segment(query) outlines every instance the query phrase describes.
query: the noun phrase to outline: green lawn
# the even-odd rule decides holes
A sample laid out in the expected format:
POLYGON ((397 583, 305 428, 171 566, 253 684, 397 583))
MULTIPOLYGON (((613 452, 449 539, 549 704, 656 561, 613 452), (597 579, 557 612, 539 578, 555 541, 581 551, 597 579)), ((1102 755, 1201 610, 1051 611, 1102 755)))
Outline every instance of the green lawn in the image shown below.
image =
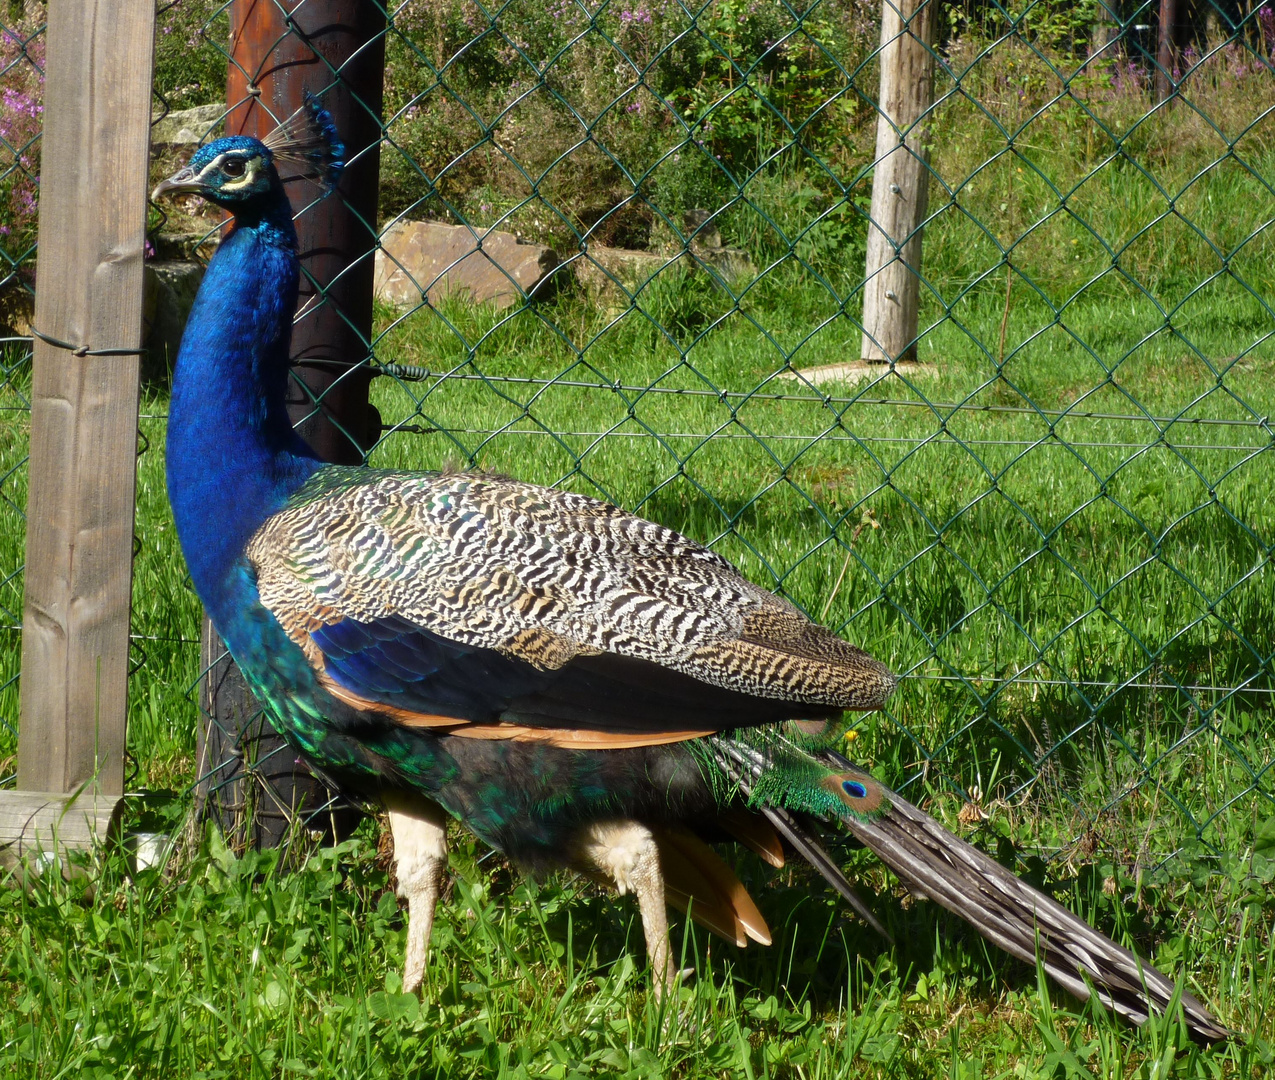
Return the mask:
MULTIPOLYGON (((1040 989, 1036 973, 994 952, 929 903, 909 903, 862 852, 843 855, 879 894, 874 906, 900 944, 890 948, 845 915, 818 881, 797 870, 763 886, 761 867, 743 861, 777 937, 773 949, 742 951, 675 929, 699 976, 664 1016, 649 996, 636 911, 575 880, 529 885, 458 834, 455 885, 443 908, 424 1000, 397 992, 404 930, 370 823, 337 852, 292 847, 287 875, 272 855, 233 857, 215 840, 183 840, 170 867, 128 880, 122 856, 110 857, 94 883, 0 890, 0 1055, 15 1076, 49 1077, 529 1075, 1052 1077, 1264 1075, 1273 1062, 1275 825, 1270 794, 1272 570, 1271 433, 1252 421, 1275 412, 1275 382, 1261 305, 1238 296, 1180 336, 1147 333, 1120 297, 1073 305, 1060 321, 1029 301, 1012 307, 1000 368, 973 343, 997 339, 1004 297, 976 295, 922 344, 935 372, 817 388, 772 377, 813 321, 798 278, 751 303, 769 338, 736 312, 711 330, 723 296, 695 282, 653 283, 638 304, 673 331, 677 349, 636 310, 607 330, 607 312, 572 295, 512 318, 454 305, 395 325, 383 310, 379 359, 453 373, 447 380, 376 380, 373 396, 386 422, 415 428, 386 437, 372 463, 425 469, 453 460, 604 495, 706 541, 907 675, 885 714, 865 719, 854 751, 890 783, 906 783, 942 819, 1056 888, 1059 896, 1178 976, 1244 1036, 1232 1047, 1195 1052, 1173 1024, 1136 1032, 1040 989), (987 816, 976 830, 956 820, 967 803, 987 816), (580 358, 556 330, 591 345, 580 358)), ((148 395, 142 420, 130 747, 137 769, 134 817, 178 829, 192 767, 197 606, 185 582, 162 489, 163 393, 148 395)), ((22 507, 25 374, 18 370, 4 387, 3 494, 22 507)), ((802 368, 856 354, 852 326, 840 318, 810 336, 791 359, 802 368)), ((5 502, 0 567, 20 563, 21 517, 5 502)), ((17 633, 9 629, 0 662, 15 672, 17 633)), ((16 689, 0 696, 5 720, 16 722, 16 689)), ((16 611, 16 581, 0 601, 16 611)))
MULTIPOLYGON (((743 854, 739 868, 776 935, 773 948, 738 950, 675 922, 674 941, 698 975, 663 1011, 650 996, 636 908, 573 878, 531 884, 459 832, 423 996, 400 994, 404 929, 374 820, 334 851, 297 834, 285 853, 237 853, 186 822, 194 773, 199 616, 176 542, 162 480, 167 391, 146 391, 139 448, 128 827, 171 832, 178 840, 170 863, 132 876, 118 851, 83 876, 0 888, 0 1075, 24 1078, 506 1077, 1067 1078, 1268 1077, 1275 1068, 1275 568, 1275 436, 1275 233, 1271 228, 1275 86, 1250 37, 1217 49, 1184 76, 1175 102, 1157 104, 1133 65, 1085 64, 1067 41, 1091 21, 1079 7, 1052 32, 1029 19, 1004 41, 993 16, 953 10, 937 85, 919 370, 812 387, 793 372, 855 358, 875 116, 831 68, 818 75, 848 108, 793 142, 761 123, 725 178, 714 152, 645 104, 591 129, 615 158, 594 154, 558 97, 526 94, 517 65, 487 71, 502 36, 464 46, 439 92, 395 115, 382 159, 382 210, 512 227, 568 251, 587 222, 667 251, 684 208, 716 205, 723 239, 747 250, 758 274, 728 291, 671 267, 628 300, 564 292, 534 309, 503 313, 452 304, 408 315, 377 310, 377 360, 425 369, 424 379, 377 378, 372 396, 390 430, 370 458, 379 467, 474 466, 606 497, 704 541, 904 676, 888 708, 863 720, 851 750, 880 777, 1180 980, 1240 1035, 1228 1047, 1192 1048, 1172 1017, 1138 1032, 1055 992, 930 903, 912 900, 861 850, 838 851, 897 944, 879 941, 800 868, 774 875, 743 854), (507 122, 477 132, 467 109, 490 116, 510 107, 507 122)), ((0 351, 0 783, 11 783, 16 742, 30 372, 22 349, 0 351)), ((155 85, 176 107, 221 99, 221 0, 166 8, 155 85)), ((404 108, 435 81, 418 56, 475 33, 469 4, 403 5, 391 44, 387 102, 404 108)), ((600 110, 631 77, 593 37, 554 61, 567 95, 600 110)), ((572 31, 574 7, 501 8, 501 33, 532 33, 532 52, 572 31)), ((870 5, 803 8, 844 18, 847 71, 877 46, 870 5)), ((677 93, 712 102, 727 66, 700 62, 677 93)), ((706 7, 699 30, 733 19, 743 4, 706 7)), ((723 96, 716 140, 743 117, 723 96)), ((681 34, 678 8, 656 14, 681 34)))
POLYGON ((0 1057, 13 1077, 321 1077, 489 1076, 1076 1077, 1265 1076, 1271 1067, 1275 961, 1269 936, 1270 902, 1261 890, 1223 876, 1157 887, 1123 881, 1117 905, 1090 874, 1062 895, 1114 933, 1129 932, 1245 1036, 1230 1046, 1200 1051, 1170 1022, 1135 1031, 1042 989, 1033 971, 994 952, 928 904, 902 905, 879 873, 868 874, 884 890, 874 905, 900 944, 891 949, 844 915, 824 889, 802 874, 786 874, 757 894, 777 936, 772 949, 740 951, 675 928, 675 942, 699 974, 663 1012, 647 991, 636 911, 574 881, 530 887, 462 840, 453 859, 454 887, 441 909, 423 998, 399 993, 403 924, 367 827, 359 837, 281 877, 274 854, 236 859, 215 843, 184 849, 174 866, 126 881, 117 858, 106 865, 93 892, 59 883, 0 891, 0 949, 5 1001, 0 1057))

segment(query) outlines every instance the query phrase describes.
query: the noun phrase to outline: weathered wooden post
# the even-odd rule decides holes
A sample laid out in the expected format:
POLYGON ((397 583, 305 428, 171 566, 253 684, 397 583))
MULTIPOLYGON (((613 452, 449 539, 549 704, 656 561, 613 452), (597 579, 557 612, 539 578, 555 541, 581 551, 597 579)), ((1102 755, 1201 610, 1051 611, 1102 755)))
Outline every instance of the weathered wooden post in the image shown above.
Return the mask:
MULTIPOLYGON (((371 331, 385 25, 382 6, 360 0, 236 0, 231 6, 231 58, 227 82, 227 133, 262 136, 301 106, 305 90, 317 94, 332 114, 351 161, 343 173, 338 194, 316 203, 318 189, 305 182, 291 185, 289 193, 296 213, 303 272, 298 320, 293 332, 294 382, 288 410, 302 434, 326 461, 357 465, 380 434, 380 419, 368 402, 369 370, 357 366, 368 356, 371 331)), ((247 829, 241 839, 263 847, 279 843, 295 816, 324 806, 328 794, 261 718, 259 709, 206 619, 202 652, 207 673, 202 698, 208 717, 199 739, 200 801, 213 804, 224 826, 247 829), (243 759, 255 762, 255 800, 247 786, 243 759), (246 809, 253 820, 241 820, 246 809)), ((336 821, 326 814, 311 823, 340 833, 351 821, 349 812, 336 821)))
POLYGON ((1155 80, 1157 100, 1164 101, 1177 89, 1173 76, 1174 52, 1174 33, 1176 21, 1176 0, 1160 0, 1159 7, 1156 63, 1157 67, 1155 80))
POLYGON ((19 840, 13 829, 39 816, 22 808, 44 806, 66 823, 64 843, 87 844, 95 822, 103 826, 123 790, 145 232, 155 0, 52 0, 48 3, 27 522, 17 792, 3 793, 12 812, 1 813, 0 845, 19 840), (75 814, 40 793, 63 794, 83 791, 75 814))
POLYGON ((887 362, 915 360, 923 225, 927 210, 929 177, 926 114, 933 103, 933 46, 938 0, 883 0, 880 63, 880 86, 876 152, 865 270, 862 357, 866 361, 887 362))
POLYGON ((1092 62, 1107 52, 1111 52, 1107 59, 1112 60, 1116 51, 1112 47, 1120 38, 1124 28, 1114 6, 1117 0, 1099 0, 1094 15, 1094 20, 1089 27, 1089 61, 1092 62))

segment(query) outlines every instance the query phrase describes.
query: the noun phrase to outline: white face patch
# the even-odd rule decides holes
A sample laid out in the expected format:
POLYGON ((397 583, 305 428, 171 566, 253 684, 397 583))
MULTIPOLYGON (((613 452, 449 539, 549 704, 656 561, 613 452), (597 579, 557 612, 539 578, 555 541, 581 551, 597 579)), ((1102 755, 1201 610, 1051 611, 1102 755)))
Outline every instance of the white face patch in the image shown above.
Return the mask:
POLYGON ((251 187, 257 180, 261 172, 262 162, 260 157, 255 155, 246 157, 240 153, 223 153, 214 158, 200 173, 197 180, 205 182, 214 174, 220 173, 222 165, 229 160, 236 160, 244 163, 245 169, 242 176, 233 178, 223 178, 218 187, 221 192, 230 192, 251 187))

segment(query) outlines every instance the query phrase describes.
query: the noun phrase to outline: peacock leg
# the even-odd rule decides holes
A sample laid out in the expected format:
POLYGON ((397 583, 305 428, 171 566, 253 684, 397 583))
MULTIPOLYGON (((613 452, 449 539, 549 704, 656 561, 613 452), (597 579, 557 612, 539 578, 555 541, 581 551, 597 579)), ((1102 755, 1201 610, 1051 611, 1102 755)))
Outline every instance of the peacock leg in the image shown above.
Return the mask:
POLYGON ((583 869, 597 871, 613 880, 620 895, 632 892, 638 901, 655 991, 658 995, 673 987, 677 977, 670 954, 664 882, 657 845, 649 829, 634 821, 595 822, 583 830, 579 841, 579 862, 583 869))
POLYGON ((398 893, 408 903, 408 922, 403 992, 415 992, 422 984, 436 907, 447 866, 446 832, 447 814, 436 804, 420 797, 397 792, 385 792, 382 798, 387 811, 394 843, 398 893))

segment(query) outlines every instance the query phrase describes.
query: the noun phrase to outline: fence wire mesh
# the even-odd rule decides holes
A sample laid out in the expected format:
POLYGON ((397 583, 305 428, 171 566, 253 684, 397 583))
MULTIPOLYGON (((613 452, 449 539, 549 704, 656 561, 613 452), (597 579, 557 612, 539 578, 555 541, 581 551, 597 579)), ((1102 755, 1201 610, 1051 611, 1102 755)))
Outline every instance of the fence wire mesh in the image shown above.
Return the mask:
POLYGON ((42 101, 44 44, 42 18, 19 18, 0 26, 0 784, 12 779, 17 727, 23 552, 26 500, 27 424, 30 407, 30 338, 24 336, 32 299, 42 101))
MULTIPOLYGON (((1074 851, 1147 866, 1179 853, 1243 852, 1271 815, 1275 515, 1266 496, 1272 460, 1272 201, 1275 15, 1269 5, 1201 4, 1160 39, 1152 4, 964 3, 933 8, 933 95, 908 140, 925 176, 918 330, 894 363, 863 364, 865 265, 878 146, 881 7, 849 0, 761 0, 498 3, 408 0, 386 13, 375 320, 363 355, 345 358, 371 372, 382 435, 367 456, 374 465, 429 468, 453 461, 602 496, 702 540, 903 675, 883 718, 863 726, 854 750, 897 783, 925 785, 937 807, 1047 855, 1074 851)), ((160 11, 156 90, 167 110, 221 103, 236 4, 181 0, 160 11)), ((135 674, 132 748, 150 760, 159 744, 191 752, 190 714, 149 662, 135 674), (165 701, 146 731, 138 732, 138 701, 165 701)), ((198 663, 192 598, 182 591, 171 532, 155 541, 143 523, 138 532, 165 585, 156 606, 179 631, 163 676, 189 689, 198 663)), ((186 256, 217 224, 192 206, 162 223, 156 248, 186 256)), ((21 514, 16 456, 0 491, 21 514)), ((19 358, 4 387, 13 402, 21 392, 19 358)), ((149 407, 162 425, 163 393, 149 407)))

